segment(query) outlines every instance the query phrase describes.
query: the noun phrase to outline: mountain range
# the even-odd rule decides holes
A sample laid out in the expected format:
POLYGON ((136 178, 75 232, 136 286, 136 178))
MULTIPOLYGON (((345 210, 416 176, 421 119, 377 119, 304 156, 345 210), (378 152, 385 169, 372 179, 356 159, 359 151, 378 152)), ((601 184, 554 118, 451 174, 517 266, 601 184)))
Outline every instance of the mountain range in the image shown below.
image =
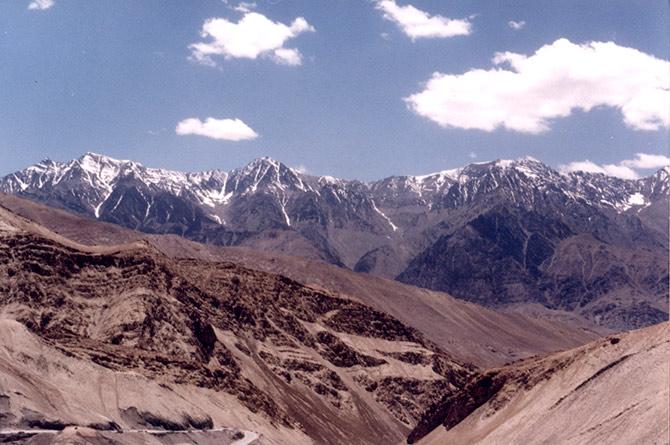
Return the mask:
POLYGON ((202 245, 174 235, 148 235, 0 193, 0 441, 19 444, 233 444, 270 444, 507 443, 660 442, 667 436, 668 323, 597 339, 599 333, 556 322, 492 310, 442 294, 316 261, 241 248, 202 245))
POLYGON ((261 251, 301 256, 435 290, 484 305, 552 317, 567 313, 611 329, 631 329, 667 320, 670 170, 667 166, 651 176, 637 180, 626 180, 584 172, 562 174, 532 157, 481 163, 421 176, 395 176, 367 183, 305 174, 269 158, 256 159, 244 167, 227 172, 219 170, 185 173, 144 167, 136 162, 118 160, 91 152, 68 162, 44 161, 0 179, 0 190, 93 218, 152 234, 175 234, 194 241, 223 246, 242 246, 261 251))
POLYGON ((169 258, 218 264, 234 264, 247 268, 285 277, 311 288, 323 290, 335 295, 364 304, 385 313, 422 332, 428 339, 459 360, 483 367, 495 366, 534 355, 542 355, 561 349, 577 346, 608 333, 606 329, 576 324, 575 320, 553 321, 511 312, 497 311, 454 298, 448 294, 424 289, 368 274, 354 272, 344 268, 319 261, 273 253, 266 253, 242 247, 227 247, 201 244, 178 236, 146 234, 73 214, 14 196, 0 193, 0 208, 32 223, 30 230, 51 239, 89 248, 136 245, 148 246, 169 258))

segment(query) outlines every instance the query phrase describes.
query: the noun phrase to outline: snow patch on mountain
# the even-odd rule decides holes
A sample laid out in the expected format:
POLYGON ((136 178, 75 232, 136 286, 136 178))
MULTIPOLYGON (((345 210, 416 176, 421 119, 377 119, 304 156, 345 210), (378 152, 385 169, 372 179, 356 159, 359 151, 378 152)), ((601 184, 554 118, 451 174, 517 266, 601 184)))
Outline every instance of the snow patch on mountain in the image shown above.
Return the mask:
POLYGON ((395 232, 399 229, 398 228, 391 220, 388 216, 378 209, 374 201, 375 200, 371 200, 371 203, 374 211, 378 213, 385 221, 387 221, 392 230, 395 232))
POLYGON ((639 192, 637 192, 629 196, 628 200, 628 204, 629 204, 633 206, 640 206, 645 204, 645 199, 643 195, 639 192))

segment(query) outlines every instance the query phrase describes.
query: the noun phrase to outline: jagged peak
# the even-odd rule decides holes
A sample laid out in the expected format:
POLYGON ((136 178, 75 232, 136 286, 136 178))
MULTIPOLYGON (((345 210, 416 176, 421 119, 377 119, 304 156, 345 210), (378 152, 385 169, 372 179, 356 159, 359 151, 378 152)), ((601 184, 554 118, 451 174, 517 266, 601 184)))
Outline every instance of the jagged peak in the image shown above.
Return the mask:
POLYGON ((480 163, 472 163, 475 165, 491 165, 500 167, 505 168, 511 168, 516 167, 520 165, 531 165, 547 167, 544 163, 537 159, 531 156, 527 155, 514 159, 498 159, 493 161, 489 161, 480 163))
POLYGON ((521 163, 536 163, 545 165, 540 161, 540 160, 534 157, 529 155, 525 155, 516 159, 516 162, 521 163))
POLYGON ((525 173, 532 175, 535 171, 548 169, 550 168, 539 160, 531 156, 524 156, 513 160, 509 159, 501 159, 490 161, 474 162, 462 167, 438 171, 422 175, 400 176, 394 176, 384 179, 396 179, 404 181, 408 180, 420 184, 435 181, 441 182, 450 181, 458 181, 469 173, 486 171, 493 167, 499 167, 505 170, 511 168, 519 169, 525 173))
POLYGON ((260 157, 254 159, 244 166, 242 167, 236 168, 231 171, 231 176, 252 176, 257 179, 268 174, 279 176, 281 171, 288 169, 284 164, 269 157, 260 157))
POLYGON ((458 178, 463 169, 464 168, 456 168, 454 169, 449 169, 431 173, 424 175, 420 175, 412 176, 411 178, 420 183, 425 181, 429 179, 438 179, 438 180, 446 178, 454 180, 458 178))
POLYGON ((272 158, 267 156, 263 156, 254 159, 251 161, 244 167, 245 169, 266 166, 271 166, 275 168, 286 167, 283 163, 272 158))
MULTIPOLYGON (((23 171, 39 171, 53 169, 57 168, 63 165, 63 163, 53 160, 49 158, 46 158, 28 167, 23 171)), ((21 172, 14 172, 14 174, 21 172)))
POLYGON ((94 152, 88 151, 78 158, 77 161, 82 162, 106 163, 109 164, 132 164, 141 165, 135 161, 118 159, 102 154, 94 152))
POLYGON ((278 172, 288 172, 292 173, 295 177, 300 177, 311 176, 304 172, 299 169, 290 167, 286 164, 271 157, 267 156, 263 156, 254 159, 245 166, 241 168, 234 169, 233 171, 254 171, 260 168, 271 167, 278 172))
POLYGON ((665 189, 670 186, 670 165, 663 167, 657 171, 653 175, 640 179, 639 181, 644 183, 647 182, 655 183, 661 185, 665 189))
POLYGON ((323 175, 318 177, 318 182, 321 184, 327 184, 332 185, 341 183, 343 180, 334 177, 329 175, 323 175))
POLYGON ((280 190, 285 190, 288 188, 292 188, 304 191, 310 189, 309 185, 303 180, 304 176, 296 170, 289 167, 281 162, 270 157, 264 156, 253 160, 243 167, 234 169, 230 172, 230 176, 233 180, 235 185, 234 188, 245 193, 253 193, 261 188, 266 189, 268 188, 280 190))
POLYGON ((99 153, 88 151, 81 155, 79 159, 94 159, 98 160, 105 159, 112 159, 107 156, 99 153))
POLYGON ((252 175, 256 176, 260 175, 264 175, 269 172, 279 175, 279 173, 290 169, 282 163, 270 157, 265 156, 254 159, 244 166, 232 170, 230 174, 252 175))
POLYGON ((554 172, 553 169, 541 161, 531 156, 524 156, 516 159, 500 159, 492 161, 470 164, 463 169, 467 172, 485 170, 489 170, 492 168, 498 168, 504 171, 513 171, 520 172, 528 176, 536 176, 539 174, 547 172, 554 172))

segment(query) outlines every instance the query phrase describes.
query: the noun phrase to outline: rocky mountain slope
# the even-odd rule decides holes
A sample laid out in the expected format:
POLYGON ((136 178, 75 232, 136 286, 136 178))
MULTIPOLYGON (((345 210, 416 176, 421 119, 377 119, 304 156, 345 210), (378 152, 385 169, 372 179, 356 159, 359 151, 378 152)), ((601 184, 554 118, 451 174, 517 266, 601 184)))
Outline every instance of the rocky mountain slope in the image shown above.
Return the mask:
POLYGON ((469 382, 462 391, 447 397, 430 408, 418 426, 410 435, 409 442, 428 445, 449 443, 478 444, 525 443, 597 444, 667 443, 668 435, 669 398, 668 381, 670 377, 667 360, 670 353, 670 324, 663 323, 652 327, 606 338, 579 348, 540 358, 529 359, 507 367, 490 370, 469 382))
POLYGON ((304 433, 278 425, 273 427, 263 415, 251 412, 234 396, 202 387, 172 384, 153 380, 137 373, 111 369, 65 351, 28 330, 22 323, 2 317, 0 324, 0 443, 50 445, 166 445, 175 443, 209 445, 274 444, 291 443, 302 444, 313 443, 304 433), (168 422, 172 430, 164 430, 160 422, 168 422), (186 427, 190 429, 181 431, 173 429, 186 427), (232 425, 219 428, 213 425, 232 425))
POLYGON ((441 223, 445 228, 433 243, 411 260, 407 267, 398 277, 400 281, 449 292, 457 296, 489 305, 504 306, 533 302, 552 309, 572 311, 611 328, 624 329, 656 323, 667 319, 668 275, 667 225, 668 221, 668 169, 661 170, 654 176, 637 181, 627 181, 584 173, 561 175, 532 159, 492 166, 468 166, 459 174, 470 179, 452 187, 441 203, 447 214, 441 223), (657 213, 653 225, 643 212, 652 212, 652 206, 657 213))
POLYGON ((424 406, 461 387, 477 369, 449 356, 417 330, 369 306, 305 286, 282 276, 247 269, 233 264, 171 259, 142 241, 113 246, 85 246, 69 240, 0 207, 0 301, 1 335, 0 387, 3 429, 60 429, 73 424, 100 430, 128 430, 151 429, 211 431, 225 426, 263 432, 276 443, 299 442, 336 443, 398 443, 416 423, 424 406))
MULTIPOLYGON (((437 293, 319 263, 281 256, 269 257, 249 250, 202 245, 172 236, 147 235, 0 194, 0 439, 16 443, 174 444, 393 443, 421 440, 427 443, 525 443, 537 439, 573 443, 599 439, 600 444, 644 440, 655 442, 667 436, 667 405, 667 359, 670 336, 667 323, 628 334, 621 334, 546 357, 535 357, 486 371, 457 356, 466 348, 488 348, 483 338, 492 337, 489 347, 509 341, 516 351, 578 339, 560 331, 542 343, 536 337, 558 325, 545 321, 533 323, 521 315, 499 314, 437 293), (433 311, 424 333, 392 315, 394 311, 421 322, 433 311), (311 286, 268 271, 289 273, 306 282, 313 276, 311 286), (430 328, 442 317, 445 333, 430 328), (465 347, 455 344, 469 335, 471 343, 465 347), (69 239, 75 233, 88 244, 69 239), (441 336, 454 329, 452 341, 441 336), (256 264, 256 271, 239 264, 256 264), (34 221, 48 221, 51 229, 34 221)), ((486 353, 479 356, 482 361, 503 355, 486 353)))
POLYGON ((640 327, 667 319, 668 237, 670 170, 666 167, 650 177, 632 181, 581 172, 564 175, 531 158, 477 164, 423 176, 392 177, 369 183, 305 175, 269 158, 258 159, 244 167, 229 172, 217 171, 186 173, 147 168, 139 164, 89 153, 66 163, 46 161, 0 179, 0 190, 109 222, 150 233, 169 233, 216 245, 234 245, 316 259, 451 294, 489 306, 522 308, 526 305, 540 305, 548 309, 569 312, 614 329, 640 327))
POLYGON ((149 235, 111 224, 89 219, 14 196, 0 193, 0 205, 11 211, 59 234, 62 240, 71 240, 90 246, 118 245, 141 242, 147 243, 172 258, 234 263, 248 268, 285 276, 312 288, 325 290, 334 295, 357 301, 393 316, 424 334, 444 351, 460 360, 482 366, 498 366, 517 359, 582 345, 608 332, 588 324, 581 324, 568 314, 564 314, 564 324, 513 313, 502 313, 456 299, 446 294, 410 286, 396 281, 354 272, 322 262, 272 253, 268 254, 242 247, 223 247, 196 243, 174 235, 149 235))

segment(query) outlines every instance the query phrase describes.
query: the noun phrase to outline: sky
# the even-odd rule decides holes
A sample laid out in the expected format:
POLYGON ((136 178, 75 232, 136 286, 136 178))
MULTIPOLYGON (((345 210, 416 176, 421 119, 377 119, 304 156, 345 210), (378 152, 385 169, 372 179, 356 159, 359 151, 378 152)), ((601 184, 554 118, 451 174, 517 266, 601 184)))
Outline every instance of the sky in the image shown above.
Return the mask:
POLYGON ((13 0, 0 2, 0 176, 47 158, 64 161, 91 151, 117 158, 135 160, 148 166, 187 171, 234 168, 266 155, 309 173, 370 180, 397 174, 421 174, 494 159, 511 159, 529 155, 564 171, 579 169, 632 178, 648 174, 668 163, 670 114, 670 8, 668 0, 504 0, 498 1, 396 0, 257 0, 253 2, 210 0, 13 0))

